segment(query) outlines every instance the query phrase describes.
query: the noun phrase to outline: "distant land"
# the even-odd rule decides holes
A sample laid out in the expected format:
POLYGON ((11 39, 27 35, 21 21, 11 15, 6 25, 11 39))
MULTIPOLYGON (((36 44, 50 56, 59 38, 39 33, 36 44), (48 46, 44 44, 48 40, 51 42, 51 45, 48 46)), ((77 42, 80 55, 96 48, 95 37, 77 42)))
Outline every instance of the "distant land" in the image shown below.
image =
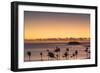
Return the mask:
POLYGON ((90 42, 90 38, 48 38, 44 39, 24 39, 25 43, 44 43, 44 42, 48 43, 49 41, 49 43, 58 42, 58 43, 65 42, 69 42, 73 41, 80 42, 90 42))

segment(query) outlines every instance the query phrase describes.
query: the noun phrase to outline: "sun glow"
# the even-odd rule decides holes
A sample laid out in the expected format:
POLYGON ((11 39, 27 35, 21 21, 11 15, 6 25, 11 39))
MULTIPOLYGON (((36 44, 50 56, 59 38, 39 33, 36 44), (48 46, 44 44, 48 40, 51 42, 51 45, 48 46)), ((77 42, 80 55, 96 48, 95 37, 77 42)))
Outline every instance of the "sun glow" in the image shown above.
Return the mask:
POLYGON ((42 38, 40 39, 51 38, 64 38, 69 37, 78 38, 83 37, 81 38, 86 38, 90 37, 90 32, 89 19, 89 15, 87 14, 88 15, 83 15, 73 14, 73 17, 71 14, 66 14, 64 17, 63 14, 58 14, 58 16, 56 14, 56 17, 53 16, 54 15, 50 16, 50 13, 47 13, 47 15, 42 15, 45 14, 41 12, 41 14, 40 12, 38 13, 37 11, 37 14, 33 12, 32 14, 32 11, 30 16, 30 11, 28 15, 28 12, 24 13, 26 14, 25 17, 25 28, 24 35, 25 39, 38 39, 42 38), (66 17, 69 15, 70 17, 71 18, 66 17), (33 13, 33 18, 32 16, 33 13), (58 17, 59 17, 60 18, 56 18, 58 17), (87 21, 86 19, 87 17, 87 21), (40 16, 39 15, 40 13, 40 16))

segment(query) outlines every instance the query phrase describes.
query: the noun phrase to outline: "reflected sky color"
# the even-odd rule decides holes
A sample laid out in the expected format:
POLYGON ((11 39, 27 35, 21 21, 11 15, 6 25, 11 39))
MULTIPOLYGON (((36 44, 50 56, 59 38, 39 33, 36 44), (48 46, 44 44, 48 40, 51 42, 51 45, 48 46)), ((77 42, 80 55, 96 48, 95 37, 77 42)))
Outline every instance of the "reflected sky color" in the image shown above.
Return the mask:
POLYGON ((24 33, 24 39, 38 39, 42 38, 40 39, 51 38, 64 38, 69 37, 78 38, 82 37, 83 39, 84 37, 89 38, 90 36, 90 14, 84 14, 68 13, 62 13, 48 12, 44 12, 28 11, 24 11, 24 26, 25 24, 24 28, 25 26, 24 33))

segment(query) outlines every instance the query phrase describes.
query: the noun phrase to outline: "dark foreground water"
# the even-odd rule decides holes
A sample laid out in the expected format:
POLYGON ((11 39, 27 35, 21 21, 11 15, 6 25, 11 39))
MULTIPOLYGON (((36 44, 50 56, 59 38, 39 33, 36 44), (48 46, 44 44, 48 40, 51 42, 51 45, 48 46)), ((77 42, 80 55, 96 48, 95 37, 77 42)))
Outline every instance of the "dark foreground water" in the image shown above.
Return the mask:
POLYGON ((85 44, 82 44, 78 45, 80 44, 76 45, 69 45, 65 43, 24 43, 24 60, 25 62, 30 61, 39 61, 43 60, 41 61, 54 60, 72 60, 81 59, 85 59, 90 58, 90 51, 89 53, 90 49, 89 45, 88 47, 86 46, 90 44, 87 42, 83 43, 85 44), (52 57, 48 57, 48 53, 47 50, 49 50, 49 52, 53 53, 55 57, 54 58, 52 57), (59 47, 60 48, 60 52, 54 52, 54 51, 56 47, 59 47), (31 54, 29 57, 28 52, 32 53, 31 54), (65 54, 64 56, 65 52, 67 52, 67 53, 66 57, 65 54), (70 50, 68 51, 66 51, 66 48, 70 50), (75 51, 77 51, 77 53, 75 56, 75 51), (42 57, 40 54, 42 51, 42 57), (88 53, 86 49, 88 48, 88 53))

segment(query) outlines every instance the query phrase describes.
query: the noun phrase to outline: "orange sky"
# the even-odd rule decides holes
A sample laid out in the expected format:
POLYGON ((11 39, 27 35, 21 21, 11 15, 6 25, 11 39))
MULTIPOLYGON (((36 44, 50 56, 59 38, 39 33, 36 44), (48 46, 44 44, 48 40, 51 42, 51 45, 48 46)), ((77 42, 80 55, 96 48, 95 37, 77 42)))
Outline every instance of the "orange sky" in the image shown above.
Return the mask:
POLYGON ((90 37, 90 15, 88 14, 82 14, 66 13, 58 13, 42 12, 33 12, 25 11, 24 14, 24 21, 25 19, 24 23, 25 27, 24 32, 24 39, 37 39, 42 38, 40 39, 44 38, 42 39, 47 38, 63 38, 70 37, 77 38, 84 37, 82 38, 86 37, 86 38, 90 37))

